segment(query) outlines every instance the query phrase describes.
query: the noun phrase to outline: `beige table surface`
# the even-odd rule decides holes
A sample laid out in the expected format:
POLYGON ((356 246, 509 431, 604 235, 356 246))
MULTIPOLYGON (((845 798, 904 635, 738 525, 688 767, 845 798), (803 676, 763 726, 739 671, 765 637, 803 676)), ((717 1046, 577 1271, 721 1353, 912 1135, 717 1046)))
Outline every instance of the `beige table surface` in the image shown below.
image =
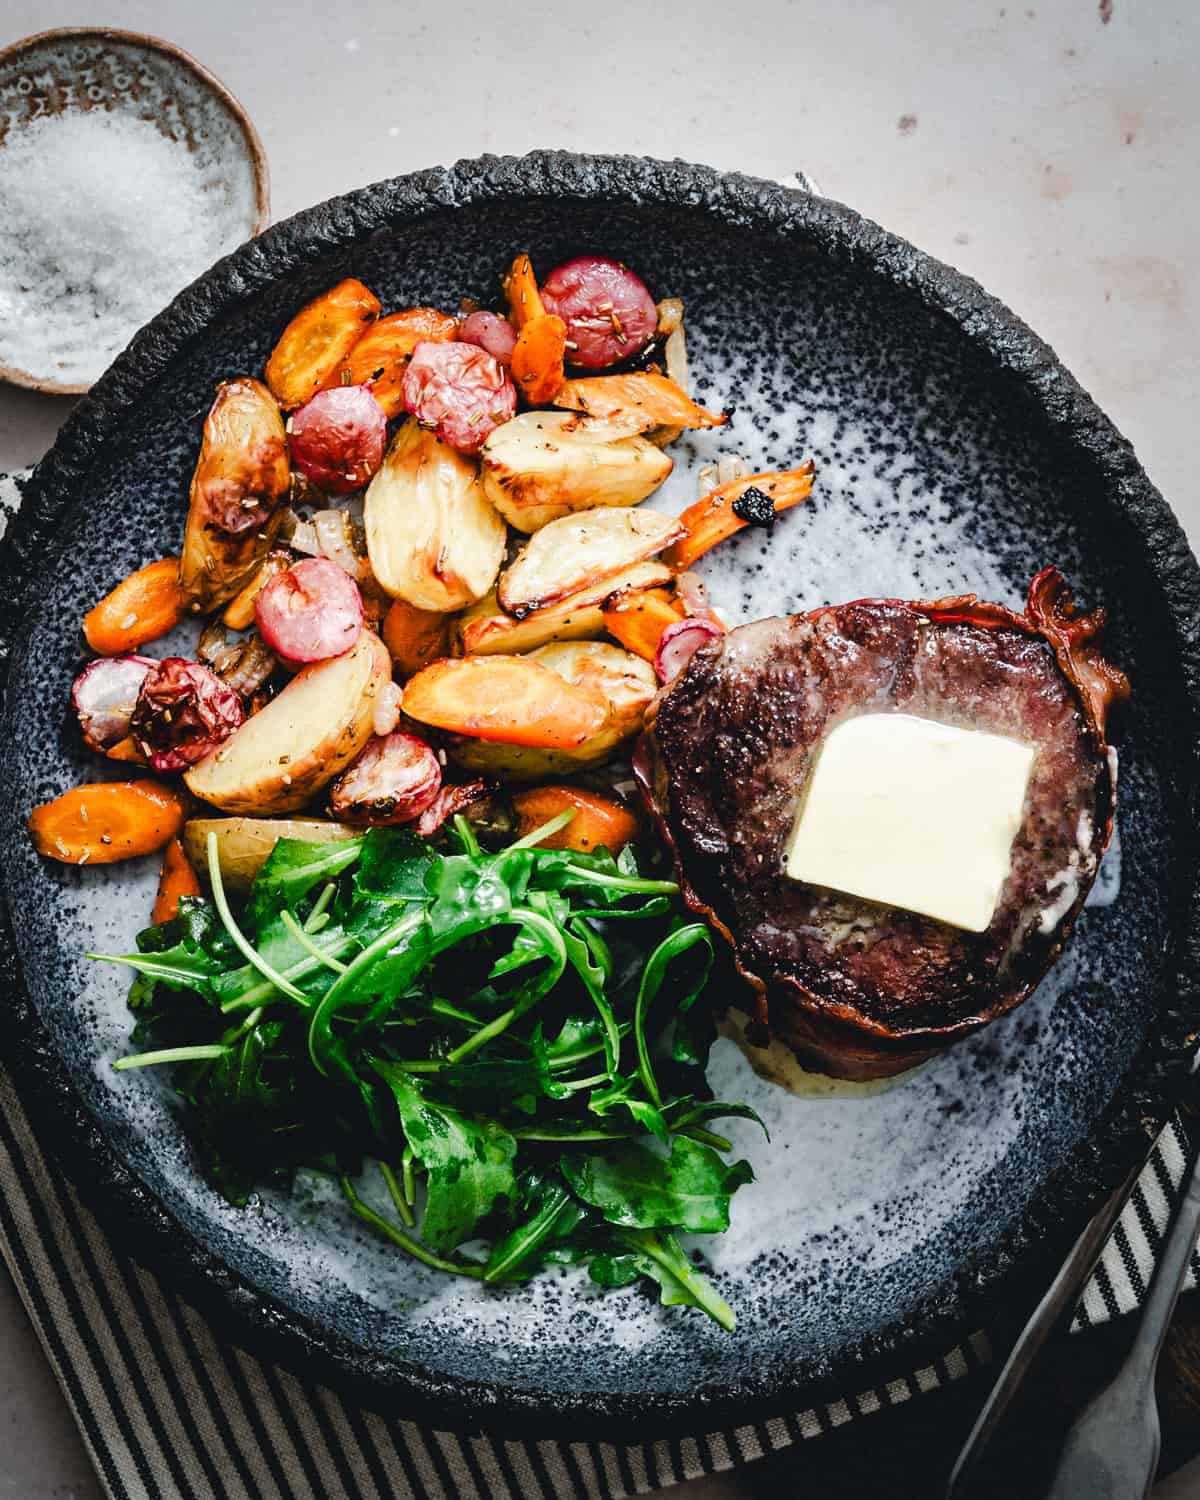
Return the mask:
MULTIPOLYGON (((322 0, 109 0, 104 7, 61 0, 1 0, 0 45, 53 25, 107 24, 164 35, 196 54, 241 98, 260 129, 270 161, 276 218, 359 184, 463 156, 545 146, 681 157, 776 178, 804 169, 828 192, 975 276, 1045 337, 1136 446, 1142 461, 1200 545, 1195 439, 1200 346, 1200 292, 1194 272, 1200 224, 1200 6, 1190 0, 909 0, 622 0, 530 6, 507 0, 322 0)), ((99 1493, 15 1296, 0 1285, 0 1429, 5 1437, 0 1500, 90 1497, 99 1493)), ((0 387, 0 471, 37 460, 71 403, 0 387)), ((729 1500, 748 1492, 739 1480, 715 1480, 678 1492, 689 1500, 729 1500)))

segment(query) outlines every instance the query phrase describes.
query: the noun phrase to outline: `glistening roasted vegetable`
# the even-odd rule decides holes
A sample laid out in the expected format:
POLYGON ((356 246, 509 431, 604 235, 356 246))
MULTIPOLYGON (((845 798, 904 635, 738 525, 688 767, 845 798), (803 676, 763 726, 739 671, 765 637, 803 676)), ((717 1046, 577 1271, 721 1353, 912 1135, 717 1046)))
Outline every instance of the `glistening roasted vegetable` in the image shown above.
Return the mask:
POLYGON ((497 592, 500 605, 518 620, 613 579, 660 551, 685 534, 677 520, 656 512, 617 507, 564 517, 547 524, 532 536, 515 559, 500 575, 497 592))
POLYGON ((657 690, 654 672, 646 662, 617 646, 602 642, 565 642, 544 646, 518 659, 548 670, 578 690, 606 704, 608 711, 604 722, 579 744, 548 746, 527 741, 491 743, 471 738, 455 739, 447 748, 454 762, 472 771, 522 780, 572 773, 610 758, 620 744, 642 729, 645 713, 657 690))
POLYGON ((326 382, 326 388, 363 385, 368 387, 390 422, 404 411, 402 384, 407 363, 417 343, 454 340, 458 329, 457 319, 430 307, 415 307, 380 318, 367 327, 326 382))
POLYGON ((516 394, 507 370, 480 346, 458 342, 423 342, 416 346, 403 376, 402 389, 405 409, 427 427, 434 428, 443 440, 462 453, 476 453, 490 432, 512 416, 516 408, 516 394))
POLYGON ((567 412, 540 411, 522 413, 496 429, 483 446, 481 457, 484 491, 497 509, 516 529, 529 533, 569 513, 604 506, 636 506, 663 483, 672 468, 672 460, 656 446, 619 423, 598 422, 567 412))
POLYGON ((360 281, 349 277, 313 300, 298 312, 284 329, 266 365, 266 383, 284 409, 297 408, 316 394, 329 380, 360 339, 367 325, 372 324, 380 310, 379 300, 360 281))
POLYGON ((292 462, 307 480, 329 494, 349 493, 366 485, 380 466, 386 441, 387 417, 370 389, 363 385, 343 385, 320 391, 290 416, 287 426, 292 462))
POLYGON ((372 735, 377 696, 391 679, 391 659, 381 641, 371 632, 363 631, 353 649, 341 656, 304 667, 275 698, 249 720, 222 747, 185 773, 188 788, 198 797, 226 811, 258 814, 281 813, 301 808, 357 755, 372 735))
POLYGON ((278 509, 289 490, 291 477, 283 418, 270 392, 257 379, 241 378, 222 383, 205 421, 200 453, 191 483, 189 509, 178 576, 184 600, 194 609, 207 612, 231 599, 243 587, 268 550, 278 509))
POLYGON ((633 653, 651 663, 655 660, 660 640, 665 630, 684 618, 682 609, 668 590, 661 588, 625 589, 609 598, 603 609, 603 624, 606 631, 633 653))
POLYGON ((506 534, 503 522, 484 495, 474 463, 412 419, 397 431, 381 468, 367 491, 364 516, 368 550, 374 574, 382 590, 421 609, 448 611, 462 607, 484 595, 495 580, 503 556, 506 534))
POLYGON ((200 884, 179 837, 171 838, 165 846, 158 887, 151 920, 156 924, 172 920, 176 917, 180 900, 185 897, 198 897, 202 894, 200 884))
POLYGON ((668 583, 672 576, 669 569, 657 562, 650 561, 636 564, 621 574, 583 590, 520 620, 501 609, 494 591, 462 614, 456 631, 464 654, 523 653, 557 640, 574 640, 596 638, 604 634, 606 601, 627 591, 653 587, 668 583))
POLYGON ((571 749, 586 742, 606 725, 612 713, 606 701, 590 690, 577 687, 529 657, 495 656, 480 658, 451 659, 434 663, 408 681, 403 690, 403 713, 419 722, 484 741, 496 741, 511 745, 571 749))
POLYGON ((112 656, 127 654, 167 633, 179 623, 185 605, 179 581, 179 559, 171 557, 148 564, 129 575, 83 617, 83 632, 88 646, 99 655, 112 656))
POLYGON ((635 815, 615 799, 575 786, 559 784, 532 788, 516 793, 512 799, 517 835, 524 838, 552 823, 557 823, 564 812, 571 813, 571 821, 538 839, 537 848, 565 849, 588 853, 604 848, 615 855, 638 836, 639 824, 635 815))
POLYGON ((383 620, 382 635, 401 679, 409 677, 434 660, 449 654, 450 616, 444 612, 421 609, 402 599, 393 599, 383 620))
POLYGON ((603 368, 628 358, 642 350, 653 339, 659 313, 642 279, 621 263, 605 257, 581 256, 553 268, 541 287, 541 301, 547 311, 558 315, 566 322, 568 362, 587 369, 603 368))
POLYGON ((686 569, 711 548, 749 525, 771 527, 779 513, 805 500, 811 493, 815 467, 810 459, 793 470, 752 474, 719 486, 687 508, 679 518, 689 534, 673 545, 667 559, 678 570, 686 569))
POLYGON ((438 796, 442 782, 441 764, 430 746, 412 734, 399 731, 373 737, 330 789, 330 807, 334 816, 348 822, 378 825, 401 824, 413 821, 428 809, 438 796))
POLYGON ((512 378, 526 402, 535 405, 551 401, 563 383, 566 326, 562 318, 544 307, 534 276, 529 256, 523 253, 517 256, 504 283, 510 311, 509 319, 517 334, 510 361, 512 378))
POLYGON ((682 428, 710 428, 722 425, 728 420, 727 415, 711 413, 698 406, 670 377, 651 371, 639 371, 573 380, 563 385, 554 399, 554 406, 578 411, 600 419, 631 421, 641 432, 660 425, 682 428))
POLYGON ((157 781, 146 779, 138 781, 94 783, 73 788, 50 802, 34 808, 27 822, 37 852, 60 862, 79 865, 113 863, 155 852, 180 831, 184 816, 184 799, 177 791, 157 781))

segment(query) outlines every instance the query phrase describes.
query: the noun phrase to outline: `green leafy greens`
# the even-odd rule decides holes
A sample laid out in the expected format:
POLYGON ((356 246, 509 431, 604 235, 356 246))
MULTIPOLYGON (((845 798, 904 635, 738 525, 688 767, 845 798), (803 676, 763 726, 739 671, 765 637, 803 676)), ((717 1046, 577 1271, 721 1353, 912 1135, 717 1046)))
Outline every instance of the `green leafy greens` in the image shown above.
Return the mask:
POLYGON ((171 1063, 201 1154, 217 1186, 234 1202, 302 1167, 335 1177, 352 1212, 405 1252, 433 1268, 499 1285, 525 1280, 550 1261, 586 1264, 599 1287, 621 1287, 646 1277, 665 1304, 695 1306, 729 1329, 735 1316, 681 1247, 676 1232, 717 1233, 728 1227, 731 1197, 753 1172, 705 1122, 724 1116, 756 1118, 746 1106, 711 1099, 702 1070, 713 1035, 708 1008, 696 1003, 708 982, 713 954, 707 928, 683 921, 675 883, 643 874, 632 851, 581 853, 534 847, 544 830, 493 852, 483 849, 462 819, 440 849, 406 830, 375 829, 342 844, 280 840, 236 915, 223 888, 210 834, 212 901, 185 898, 175 919, 140 933, 137 953, 107 958, 137 970, 130 996, 137 1052, 118 1061, 120 1069, 171 1063), (382 1176, 393 1214, 367 1203, 357 1186, 368 1163, 382 1176))

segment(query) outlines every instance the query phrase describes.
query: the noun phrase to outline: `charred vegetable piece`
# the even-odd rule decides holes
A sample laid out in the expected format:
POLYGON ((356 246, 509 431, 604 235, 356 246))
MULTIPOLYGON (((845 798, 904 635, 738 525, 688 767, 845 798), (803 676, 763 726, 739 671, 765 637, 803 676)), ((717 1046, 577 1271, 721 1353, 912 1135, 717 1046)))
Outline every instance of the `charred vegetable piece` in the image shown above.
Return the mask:
POLYGON ((32 810, 27 824, 36 850, 46 857, 74 865, 113 863, 154 852, 178 833, 184 819, 184 799, 179 793, 156 781, 148 779, 132 782, 108 782, 79 786, 32 810))
POLYGON ((540 648, 521 660, 551 671, 577 691, 583 692, 606 705, 607 712, 604 723, 576 746, 543 746, 524 742, 491 743, 478 738, 455 739, 447 748, 456 763, 473 771, 529 781, 546 776, 562 776, 610 759, 621 743, 640 730, 658 687, 653 670, 643 660, 620 648, 603 642, 558 642, 540 648))
POLYGON ((297 408, 318 392, 330 379, 381 310, 379 300, 360 282, 350 277, 307 304, 286 326, 266 365, 266 383, 284 409, 297 408))
POLYGON ((343 654, 354 646, 363 628, 363 602, 358 586, 341 567, 325 558, 307 558, 271 580, 256 598, 255 617, 265 644, 285 661, 300 663, 320 661, 343 654))
POLYGON ((546 312, 559 315, 566 327, 568 362, 588 370, 608 367, 639 352, 653 339, 658 323, 658 310, 642 279, 618 261, 598 256, 579 256, 554 268, 541 285, 541 300, 546 312))
POLYGON ((312 843, 352 841, 360 837, 360 831, 325 819, 309 818, 265 818, 234 816, 219 818, 193 818, 184 825, 182 839, 189 858, 196 868, 207 868, 207 837, 210 832, 216 835, 218 865, 224 885, 231 890, 241 892, 248 888, 280 839, 301 840, 312 843))
POLYGON ((480 779, 469 782, 444 784, 431 804, 416 820, 415 830, 422 838, 430 838, 448 821, 470 809, 478 810, 475 806, 489 798, 490 792, 488 784, 480 779))
POLYGON ((305 477, 325 492, 335 494, 347 493, 365 486, 380 466, 386 441, 387 417, 371 391, 365 385, 346 385, 319 392, 293 414, 287 425, 292 461, 305 477))
POLYGON ((424 426, 434 429, 443 440, 462 453, 477 453, 490 433, 514 415, 517 395, 506 370, 486 351, 472 344, 424 342, 416 346, 403 379, 404 408, 424 426))
POLYGON ((664 631, 684 618, 679 607, 665 588, 626 590, 607 601, 603 612, 604 629, 634 654, 651 663, 656 659, 659 643, 664 631))
POLYGON ((164 849, 158 888, 152 914, 152 921, 156 924, 172 920, 178 913, 178 904, 182 897, 198 897, 202 894, 200 884, 180 840, 177 836, 170 839, 164 849))
POLYGON ((811 459, 793 470, 753 474, 718 487, 686 509, 679 517, 689 534, 672 546, 667 559, 676 569, 686 569, 711 548, 751 524, 768 525, 777 514, 805 500, 812 492, 814 468, 811 459), (773 515, 768 519, 765 507, 769 504, 773 515))
POLYGON ((257 380, 241 378, 222 383, 205 422, 201 450, 191 483, 190 502, 179 575, 183 597, 192 608, 206 612, 226 602, 241 589, 269 547, 276 512, 290 490, 290 469, 284 425, 278 406, 267 389, 257 380))
POLYGON ((511 357, 511 373, 517 389, 525 402, 531 405, 541 405, 552 401, 563 385, 566 330, 562 319, 552 314, 543 314, 526 323, 519 332, 511 357))
POLYGON ((265 814, 290 812, 303 806, 357 755, 372 735, 376 703, 383 685, 391 681, 391 659, 379 638, 364 629, 351 652, 304 667, 272 701, 245 722, 225 744, 186 773, 186 782, 195 795, 226 811, 265 814))
POLYGON ((74 682, 72 690, 72 704, 77 715, 85 744, 91 749, 107 754, 129 736, 132 713, 144 679, 157 662, 151 658, 130 655, 104 658, 91 662, 74 682))
POLYGON ((382 635, 401 678, 409 677, 434 660, 449 654, 450 616, 446 613, 418 608, 401 599, 393 599, 383 622, 382 635))
POLYGON ((124 655, 165 634, 179 623, 185 607, 179 580, 179 558, 167 558, 146 565, 128 576, 84 616, 83 633, 90 648, 98 654, 106 656, 124 655))
POLYGON ((661 425, 672 427, 705 429, 720 426, 728 421, 727 415, 710 413, 698 405, 671 379, 652 370, 572 380, 564 384, 554 398, 554 405, 602 419, 626 419, 642 431, 661 425))
POLYGON ((389 594, 424 610, 452 611, 481 597, 494 582, 503 556, 506 536, 504 523, 484 495, 475 465, 434 433, 409 420, 396 433, 382 467, 367 491, 364 517, 370 561, 379 586, 389 594))
POLYGON ((497 656, 438 661, 417 674, 404 688, 403 707, 405 715, 422 723, 486 741, 541 747, 574 748, 596 734, 611 716, 607 703, 594 693, 572 685, 546 667, 526 657, 497 656))
POLYGON ((197 646, 197 655, 226 685, 244 700, 254 699, 266 686, 278 665, 277 657, 265 644, 256 631, 244 637, 233 635, 223 622, 212 621, 202 633, 197 646))
POLYGON ((430 746, 412 734, 395 731, 385 736, 375 736, 332 786, 329 805, 335 817, 349 823, 380 825, 407 823, 415 819, 435 801, 441 786, 442 776, 440 761, 430 746))
POLYGON ((158 662, 145 676, 131 718, 131 736, 156 771, 176 771, 197 763, 224 741, 241 725, 245 716, 241 699, 210 668, 175 656, 158 662))
POLYGON ((498 598, 502 607, 519 619, 622 574, 632 566, 661 551, 685 533, 677 520, 653 511, 613 507, 565 517, 550 523, 535 533, 499 577, 498 598))
POLYGON ((664 482, 673 467, 671 459, 652 443, 630 431, 627 425, 599 422, 568 412, 525 412, 500 426, 482 448, 482 472, 485 493, 503 517, 521 531, 532 532, 570 513, 605 506, 632 506, 641 502, 664 482))
POLYGON ((615 799, 574 786, 553 784, 521 791, 512 797, 518 837, 525 837, 566 811, 573 813, 570 823, 538 841, 537 848, 565 849, 588 853, 605 847, 614 855, 637 837, 640 828, 636 816, 615 799))
POLYGON ((292 555, 285 551, 273 551, 266 556, 249 581, 226 607, 222 616, 223 623, 232 630, 245 630, 254 623, 254 612, 257 595, 268 582, 291 566, 293 561, 292 555))
POLYGON ((672 575, 667 568, 656 562, 644 562, 635 565, 624 573, 572 595, 519 621, 500 608, 494 591, 463 613, 457 623, 458 642, 464 654, 523 653, 556 641, 596 638, 605 633, 604 611, 609 599, 626 591, 660 586, 670 582, 672 575))
POLYGON ((457 332, 460 341, 476 345, 483 349, 507 369, 511 364, 517 335, 512 323, 505 316, 486 310, 481 309, 467 315, 457 332))
POLYGON ((390 422, 405 410, 402 389, 404 373, 413 350, 420 341, 452 341, 460 331, 455 317, 428 307, 414 307, 379 319, 367 328, 327 381, 327 388, 364 385, 368 387, 390 422))

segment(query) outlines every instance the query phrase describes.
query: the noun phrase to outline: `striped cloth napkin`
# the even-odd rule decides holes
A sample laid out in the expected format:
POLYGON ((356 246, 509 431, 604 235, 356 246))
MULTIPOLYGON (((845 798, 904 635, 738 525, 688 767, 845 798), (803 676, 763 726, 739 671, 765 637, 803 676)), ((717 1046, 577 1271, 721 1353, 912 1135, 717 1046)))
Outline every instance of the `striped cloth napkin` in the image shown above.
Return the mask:
MULTIPOLYGON (((197 1312, 148 1271, 116 1252, 60 1170, 42 1152, 12 1084, 0 1069, 0 1251, 61 1387, 103 1486, 114 1500, 579 1500, 618 1500, 742 1465, 951 1383, 991 1361, 987 1334, 976 1330, 936 1361, 884 1386, 738 1428, 633 1444, 509 1440, 494 1434, 456 1434, 369 1412, 217 1339, 197 1312)), ((1163 1131, 1076 1310, 1074 1330, 1106 1321, 1135 1308, 1143 1297, 1186 1165, 1186 1139, 1174 1122, 1163 1131)), ((20 503, 19 476, 0 476, 0 536, 9 510, 20 503)), ((1193 1257, 1189 1288, 1200 1275, 1199 1255, 1193 1257)))

